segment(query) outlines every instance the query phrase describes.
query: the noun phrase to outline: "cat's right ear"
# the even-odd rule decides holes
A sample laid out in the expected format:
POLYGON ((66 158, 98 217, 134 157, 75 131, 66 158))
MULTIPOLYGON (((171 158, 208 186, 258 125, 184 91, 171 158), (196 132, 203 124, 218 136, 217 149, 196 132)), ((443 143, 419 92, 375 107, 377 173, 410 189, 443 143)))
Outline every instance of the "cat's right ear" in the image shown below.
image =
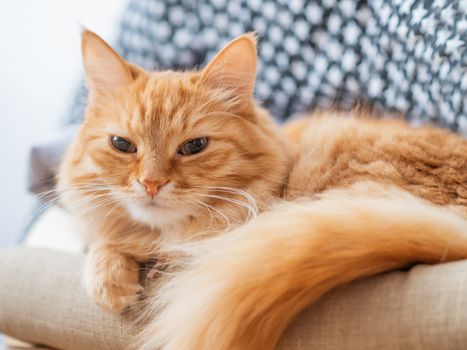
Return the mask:
POLYGON ((130 66, 100 37, 92 31, 85 29, 82 33, 82 55, 86 80, 86 84, 91 93, 96 94, 105 94, 111 92, 128 84, 134 79, 130 70, 130 66))

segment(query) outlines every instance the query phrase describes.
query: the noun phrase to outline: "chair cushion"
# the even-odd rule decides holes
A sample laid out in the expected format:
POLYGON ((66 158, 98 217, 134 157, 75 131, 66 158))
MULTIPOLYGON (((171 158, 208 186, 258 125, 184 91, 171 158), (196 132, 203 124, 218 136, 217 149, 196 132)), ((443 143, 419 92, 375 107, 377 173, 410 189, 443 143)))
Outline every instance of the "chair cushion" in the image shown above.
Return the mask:
MULTIPOLYGON (((464 349, 467 339, 467 260, 431 266, 418 265, 408 271, 397 271, 358 281, 335 290, 297 317, 283 336, 279 346, 280 350, 294 350, 317 349, 323 350, 368 349, 392 350, 399 349, 449 350, 464 349)), ((102 311, 87 298, 81 283, 82 255, 35 248, 16 248, 0 253, 0 331, 17 338, 66 350, 114 350, 127 349, 131 338, 131 322, 129 316, 116 316, 102 311)))

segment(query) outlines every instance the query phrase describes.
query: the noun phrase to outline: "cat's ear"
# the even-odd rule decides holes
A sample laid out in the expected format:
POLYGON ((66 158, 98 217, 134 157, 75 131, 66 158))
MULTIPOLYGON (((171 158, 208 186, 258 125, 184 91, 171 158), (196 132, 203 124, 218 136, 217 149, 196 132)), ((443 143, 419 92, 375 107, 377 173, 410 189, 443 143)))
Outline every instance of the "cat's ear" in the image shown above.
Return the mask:
POLYGON ((252 98, 256 77, 257 54, 256 47, 256 36, 252 33, 248 33, 238 37, 229 43, 216 55, 202 72, 201 83, 205 84, 212 87, 230 90, 234 92, 237 96, 250 99, 252 98))
POLYGON ((82 55, 87 86, 91 92, 98 94, 104 94, 112 91, 124 86, 132 81, 133 77, 128 64, 100 37, 96 34, 86 29, 82 33, 82 55))

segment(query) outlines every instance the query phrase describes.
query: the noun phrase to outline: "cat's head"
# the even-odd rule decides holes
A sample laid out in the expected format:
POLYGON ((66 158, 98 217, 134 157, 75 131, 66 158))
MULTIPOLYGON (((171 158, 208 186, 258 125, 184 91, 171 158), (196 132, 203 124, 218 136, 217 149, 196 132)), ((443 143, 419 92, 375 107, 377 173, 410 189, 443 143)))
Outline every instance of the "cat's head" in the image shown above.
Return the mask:
POLYGON ((203 219, 207 222, 213 218, 224 220, 244 218, 252 208, 254 199, 264 203, 266 198, 278 195, 287 175, 288 154, 279 132, 265 111, 255 105, 252 95, 256 76, 256 49, 254 36, 250 34, 242 35, 231 42, 201 71, 176 72, 172 71, 148 72, 126 62, 99 37, 90 31, 84 31, 82 38, 82 49, 89 99, 85 120, 62 165, 59 177, 59 187, 65 204, 72 212, 102 215, 106 210, 110 216, 112 211, 127 214, 128 218, 155 228, 162 228, 187 219, 203 219))

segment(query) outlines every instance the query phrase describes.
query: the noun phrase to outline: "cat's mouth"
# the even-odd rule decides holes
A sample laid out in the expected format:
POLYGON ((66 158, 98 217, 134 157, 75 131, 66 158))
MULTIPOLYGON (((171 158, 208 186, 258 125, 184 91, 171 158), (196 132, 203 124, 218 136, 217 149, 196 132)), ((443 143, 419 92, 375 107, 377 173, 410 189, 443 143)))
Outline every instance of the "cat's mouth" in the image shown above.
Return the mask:
POLYGON ((144 207, 145 207, 149 209, 168 209, 170 208, 165 205, 158 203, 160 202, 150 201, 151 202, 146 202, 144 205, 143 203, 144 207))
POLYGON ((150 199, 152 200, 147 201, 142 204, 144 208, 151 209, 171 209, 166 205, 162 204, 161 202, 154 199, 150 199))
POLYGON ((183 208, 179 208, 164 201, 160 198, 148 199, 150 198, 140 198, 140 200, 129 202, 126 206, 129 212, 133 218, 140 222, 143 222, 153 228, 163 229, 173 225, 178 222, 185 219, 189 213, 183 208))
POLYGON ((150 198, 146 197, 146 198, 142 200, 137 204, 143 208, 148 210, 169 209, 173 209, 173 207, 172 207, 166 203, 163 199, 158 197, 150 198))

